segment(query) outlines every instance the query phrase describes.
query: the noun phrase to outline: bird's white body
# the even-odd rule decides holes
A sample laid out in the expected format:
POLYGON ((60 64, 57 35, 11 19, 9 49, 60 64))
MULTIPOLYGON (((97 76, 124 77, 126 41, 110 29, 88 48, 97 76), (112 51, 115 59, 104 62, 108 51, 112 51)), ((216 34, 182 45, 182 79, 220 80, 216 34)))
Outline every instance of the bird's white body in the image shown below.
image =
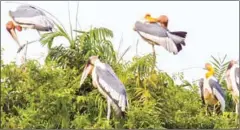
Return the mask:
POLYGON ((102 95, 107 99, 108 107, 107 115, 107 119, 110 119, 111 107, 112 106, 116 113, 116 115, 120 116, 123 113, 121 112, 125 112, 126 108, 128 105, 127 97, 125 93, 125 89, 123 85, 120 81, 116 76, 110 66, 104 63, 97 59, 94 63, 94 66, 92 70, 92 76, 93 86, 97 88, 102 95), (120 92, 116 90, 114 90, 114 87, 111 87, 112 83, 116 83, 115 84, 117 87, 122 86, 124 91, 123 93, 120 92), (108 77, 103 77, 99 71, 100 68, 104 74, 109 72, 109 74, 106 74, 111 76, 111 79, 108 79, 108 77), (109 81, 107 80, 117 80, 114 82, 109 81))
POLYGON ((220 94, 224 92, 219 92, 222 90, 216 88, 221 86, 218 86, 210 84, 210 80, 215 82, 216 83, 218 83, 217 79, 215 77, 211 76, 209 77, 208 78, 204 77, 203 82, 203 96, 206 104, 213 105, 217 104, 219 101, 221 105, 221 111, 223 112, 225 109, 225 100, 223 95, 220 94))
POLYGON ((226 79, 225 79, 226 81, 228 90, 230 90, 234 101, 236 105, 235 110, 238 115, 239 112, 239 104, 240 106, 239 99, 239 77, 237 76, 236 75, 237 72, 234 70, 239 69, 239 65, 238 64, 234 64, 231 68, 232 69, 227 70, 226 75, 226 79))

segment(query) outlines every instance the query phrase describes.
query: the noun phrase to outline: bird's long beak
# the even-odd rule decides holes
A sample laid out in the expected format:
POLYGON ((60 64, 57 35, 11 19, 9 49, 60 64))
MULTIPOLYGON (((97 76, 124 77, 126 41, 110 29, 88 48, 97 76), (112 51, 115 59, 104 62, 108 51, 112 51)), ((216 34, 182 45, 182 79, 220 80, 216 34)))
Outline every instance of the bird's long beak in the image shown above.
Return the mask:
POLYGON ((11 21, 7 23, 6 28, 7 30, 15 41, 16 41, 20 48, 20 46, 21 46, 19 42, 18 38, 15 31, 15 27, 13 23, 13 21, 12 23, 11 21))
POLYGON ((93 66, 88 63, 89 64, 86 64, 83 72, 81 77, 80 84, 80 88, 81 86, 84 82, 87 77, 90 73, 93 67, 93 66))

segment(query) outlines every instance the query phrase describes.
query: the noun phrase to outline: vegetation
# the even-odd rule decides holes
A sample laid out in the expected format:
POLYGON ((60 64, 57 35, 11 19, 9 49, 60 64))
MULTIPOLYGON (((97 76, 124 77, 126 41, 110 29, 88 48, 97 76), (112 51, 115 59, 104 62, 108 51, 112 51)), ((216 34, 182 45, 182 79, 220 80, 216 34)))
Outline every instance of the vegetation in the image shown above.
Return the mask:
MULTIPOLYGON (((155 65, 153 63, 155 57, 151 54, 145 55, 141 57, 137 56, 133 58, 131 62, 127 62, 121 59, 128 49, 121 54, 114 50, 111 41, 114 32, 106 28, 92 28, 87 31, 82 31, 78 30, 76 36, 68 35, 61 26, 57 26, 59 29, 55 32, 42 35, 42 43, 49 46, 49 52, 44 65, 40 65, 38 61, 34 60, 27 61, 24 65, 18 66, 13 62, 6 65, 1 59, 1 128, 42 128, 55 129, 66 128, 77 129, 82 128, 86 129, 101 128, 125 128, 129 129, 138 128, 192 128, 196 129, 231 128, 237 128, 238 119, 234 112, 234 106, 230 94, 227 95, 227 109, 223 114, 217 115, 206 115, 205 108, 202 104, 198 91, 198 86, 194 83, 190 83, 184 80, 184 76, 180 75, 183 85, 176 85, 173 79, 176 75, 172 76, 154 69, 155 65), (119 119, 113 113, 111 121, 106 120, 106 102, 102 95, 92 85, 91 78, 88 78, 86 82, 79 89, 80 76, 87 59, 92 55, 98 55, 102 61, 110 64, 126 88, 130 106, 124 119, 119 119), (69 40, 69 47, 58 46, 52 47, 54 38, 59 36, 62 36, 69 40), (186 83, 191 89, 185 89, 186 83)), ((213 59, 214 64, 217 71, 217 77, 221 79, 224 72, 225 61, 213 59)), ((222 88, 226 88, 225 80, 221 80, 222 88)))

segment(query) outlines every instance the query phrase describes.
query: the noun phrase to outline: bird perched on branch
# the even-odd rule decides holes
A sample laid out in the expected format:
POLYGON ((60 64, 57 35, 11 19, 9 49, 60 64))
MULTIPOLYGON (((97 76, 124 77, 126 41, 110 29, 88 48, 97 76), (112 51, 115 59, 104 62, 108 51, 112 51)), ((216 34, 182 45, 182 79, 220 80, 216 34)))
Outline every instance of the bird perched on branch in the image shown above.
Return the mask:
POLYGON ((182 31, 175 31, 173 32, 169 31, 168 26, 169 19, 168 18, 166 15, 162 15, 157 18, 153 18, 150 14, 146 14, 144 18, 145 18, 145 22, 137 21, 134 26, 134 31, 137 31, 140 36, 146 41, 151 44, 158 45, 163 47, 169 52, 174 54, 175 55, 179 53, 182 49, 182 46, 185 46, 185 40, 187 33, 188 32, 182 31))
POLYGON ((124 117, 126 108, 128 107, 128 101, 126 91, 124 86, 118 78, 111 67, 107 64, 100 61, 97 56, 91 56, 88 61, 85 67, 81 77, 80 86, 82 85, 84 81, 90 73, 92 75, 93 85, 93 86, 97 88, 102 95, 107 99, 108 108, 107 113, 107 117, 108 121, 110 119, 111 111, 111 105, 116 113, 116 115, 124 117))
POLYGON ((6 25, 6 28, 7 30, 15 41, 16 41, 19 47, 18 52, 20 52, 26 44, 21 45, 19 41, 15 30, 19 31, 20 33, 22 30, 23 29, 35 29, 40 33, 39 31, 52 31, 54 25, 50 18, 47 17, 44 12, 40 10, 35 7, 28 5, 21 5, 17 7, 16 11, 9 11, 9 15, 11 19, 11 21, 8 21, 6 25))
POLYGON ((236 106, 235 109, 235 111, 238 115, 239 113, 239 107, 240 109, 239 104, 240 106, 239 101, 239 88, 240 90, 239 81, 239 66, 236 61, 232 60, 231 60, 229 64, 225 75, 225 79, 226 81, 228 90, 230 90, 232 95, 233 101, 234 101, 236 106))
POLYGON ((219 102, 221 107, 220 109, 223 113, 225 109, 225 95, 223 90, 218 82, 218 81, 214 76, 214 69, 211 64, 207 63, 206 62, 204 70, 207 70, 207 74, 206 72, 205 77, 200 80, 199 84, 201 93, 201 97, 203 102, 203 104, 212 105, 214 105, 214 109, 219 102))

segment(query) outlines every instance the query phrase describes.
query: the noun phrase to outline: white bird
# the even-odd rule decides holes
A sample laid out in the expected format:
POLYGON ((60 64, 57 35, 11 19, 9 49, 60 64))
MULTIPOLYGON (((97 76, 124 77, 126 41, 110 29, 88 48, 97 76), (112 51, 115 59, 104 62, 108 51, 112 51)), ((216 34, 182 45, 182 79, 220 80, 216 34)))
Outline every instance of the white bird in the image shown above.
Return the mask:
POLYGON ((199 83, 201 94, 201 96, 203 104, 212 105, 217 105, 218 103, 219 102, 221 106, 221 111, 224 112, 225 108, 225 95, 223 89, 222 89, 220 84, 219 84, 217 79, 213 76, 214 74, 214 70, 211 64, 207 63, 205 65, 205 69, 208 71, 205 76, 205 77, 201 79, 199 83))
POLYGON ((110 119, 111 111, 111 106, 112 106, 117 116, 123 116, 124 118, 126 109, 128 106, 128 101, 126 91, 124 86, 122 83, 118 78, 111 67, 107 64, 100 61, 97 56, 91 56, 88 61, 85 67, 81 78, 80 85, 81 86, 86 78, 90 73, 92 76, 93 86, 97 88, 102 95, 107 99, 107 117, 108 121, 110 119))
POLYGON ((239 111, 239 88, 240 90, 239 81, 239 66, 236 61, 232 60, 229 64, 227 69, 225 77, 225 82, 226 80, 228 90, 230 90, 232 95, 233 101, 234 101, 236 106, 235 109, 235 110, 238 115, 239 111))
POLYGON ((9 11, 9 15, 11 19, 6 25, 6 27, 7 31, 11 34, 12 38, 16 41, 19 47, 18 52, 19 53, 23 48, 26 44, 21 45, 19 42, 15 29, 17 29, 20 33, 22 30, 22 28, 27 29, 35 29, 40 33, 39 31, 52 31, 54 25, 50 18, 46 16, 44 12, 40 10, 35 7, 28 5, 21 5, 17 7, 16 11, 9 11))

